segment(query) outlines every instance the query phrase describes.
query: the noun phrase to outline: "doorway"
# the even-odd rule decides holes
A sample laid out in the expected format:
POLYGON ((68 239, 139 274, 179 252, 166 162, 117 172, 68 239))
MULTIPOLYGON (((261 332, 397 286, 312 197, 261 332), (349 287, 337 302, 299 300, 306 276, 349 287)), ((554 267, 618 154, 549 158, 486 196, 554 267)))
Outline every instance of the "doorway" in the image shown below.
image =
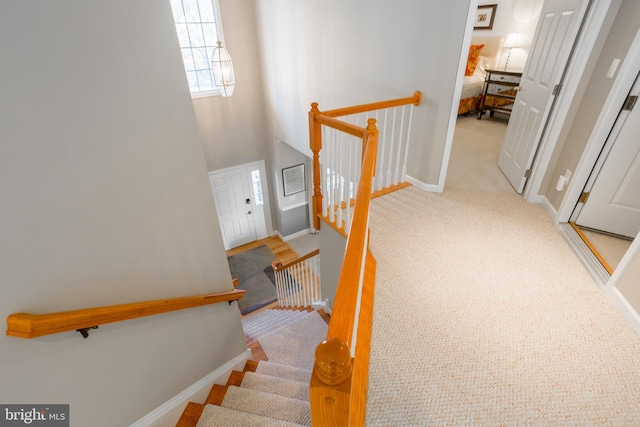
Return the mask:
POLYGON ((640 230, 640 151, 640 146, 637 142, 637 136, 640 132, 640 108, 635 108, 635 101, 640 93, 639 73, 629 94, 620 109, 616 120, 597 160, 571 217, 571 224, 611 275, 640 230))
MULTIPOLYGON (((499 151, 497 164, 517 193, 522 193, 529 178, 536 173, 533 167, 535 156, 558 92, 558 88, 563 79, 575 48, 582 26, 583 19, 587 13, 590 0, 564 0, 560 2, 539 3, 537 11, 532 10, 528 19, 535 31, 531 38, 530 49, 524 70, 520 69, 507 70, 507 62, 501 59, 491 66, 486 73, 483 95, 486 100, 504 102, 509 101, 514 108, 495 107, 489 108, 507 112, 508 126, 499 151), (499 62, 504 63, 504 69, 497 68, 499 62), (515 101, 511 100, 516 93, 515 101)), ((467 76, 466 75, 461 88, 464 95, 467 76)), ((475 31, 471 40, 472 45, 478 38, 475 31)), ((456 147, 451 152, 452 159, 456 160, 456 147)), ((528 201, 540 201, 531 199, 530 194, 525 194, 528 201)), ((498 59, 504 44, 500 42, 498 59)), ((545 171, 541 169, 536 174, 543 175, 545 171)), ((492 110, 490 119, 495 118, 492 110)), ((457 122, 462 123, 459 117, 457 122)))
MULTIPOLYGON (((579 3, 581 12, 587 4, 585 19, 581 21, 580 36, 573 40, 566 40, 573 45, 571 58, 564 70, 562 78, 563 83, 562 88, 557 95, 553 97, 553 108, 536 132, 540 134, 539 139, 532 137, 535 144, 531 145, 535 157, 527 155, 526 163, 533 162, 523 169, 523 175, 529 176, 523 193, 525 200, 535 203, 544 203, 543 184, 547 170, 553 163, 553 156, 557 143, 561 136, 564 124, 576 98, 579 94, 580 83, 585 74, 590 72, 589 63, 592 53, 599 48, 597 44, 600 31, 606 23, 610 10, 612 0, 584 0, 579 3)), ((436 191, 443 191, 447 175, 457 116, 458 103, 457 98, 453 106, 438 184, 436 191)), ((477 2, 471 1, 466 33, 463 42, 463 46, 468 46, 471 42, 473 30, 473 23, 476 14, 477 2)), ((460 57, 460 69, 463 70, 466 63, 468 52, 465 48, 460 57)), ((462 73, 458 78, 455 95, 462 93, 463 79, 462 73)), ((541 18, 538 22, 538 27, 544 22, 541 18)), ((528 57, 532 58, 533 48, 528 57)), ((519 122, 526 124, 526 119, 519 122)), ((552 89, 557 82, 551 85, 552 89)), ((519 154, 519 149, 514 151, 519 154)), ((579 12, 576 16, 583 14, 579 12)))
POLYGON ((261 161, 210 172, 209 179, 222 235, 225 251, 271 236, 272 232, 268 192, 267 188, 265 162, 261 161))

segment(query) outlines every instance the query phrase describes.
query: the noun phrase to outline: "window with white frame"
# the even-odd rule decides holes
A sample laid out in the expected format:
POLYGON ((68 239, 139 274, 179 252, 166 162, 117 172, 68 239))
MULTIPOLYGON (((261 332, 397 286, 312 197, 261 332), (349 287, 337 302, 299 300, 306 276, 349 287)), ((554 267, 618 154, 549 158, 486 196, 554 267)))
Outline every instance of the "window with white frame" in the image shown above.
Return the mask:
POLYGON ((217 0, 170 0, 175 24, 189 86, 192 96, 202 96, 218 94, 212 73, 211 60, 213 49, 217 44, 217 40, 222 40, 221 28, 219 20, 219 8, 217 0))

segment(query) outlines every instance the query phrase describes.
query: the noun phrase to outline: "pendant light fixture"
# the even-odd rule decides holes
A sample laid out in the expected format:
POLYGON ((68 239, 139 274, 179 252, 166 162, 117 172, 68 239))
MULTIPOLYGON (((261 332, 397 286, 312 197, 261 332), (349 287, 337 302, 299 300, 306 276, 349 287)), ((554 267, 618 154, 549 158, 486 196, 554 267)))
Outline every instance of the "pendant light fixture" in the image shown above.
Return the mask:
POLYGON ((232 96, 235 86, 235 80, 232 60, 227 50, 222 46, 222 42, 218 39, 217 43, 217 47, 214 47, 211 61, 214 80, 217 89, 222 97, 228 97, 232 96))

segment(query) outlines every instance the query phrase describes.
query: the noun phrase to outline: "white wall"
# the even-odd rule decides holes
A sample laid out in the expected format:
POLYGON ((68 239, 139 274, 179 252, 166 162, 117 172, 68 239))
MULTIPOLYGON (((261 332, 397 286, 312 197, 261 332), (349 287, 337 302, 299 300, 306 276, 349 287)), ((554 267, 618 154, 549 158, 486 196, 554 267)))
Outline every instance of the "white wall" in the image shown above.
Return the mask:
MULTIPOLYGON (((544 0, 496 0, 494 1, 480 1, 479 5, 493 4, 497 4, 496 13, 493 26, 491 30, 483 29, 473 31, 473 36, 486 37, 501 37, 506 38, 510 32, 521 32, 522 47, 518 48, 513 48, 511 54, 509 61, 509 69, 523 69, 528 55, 544 0)), ((508 49, 503 49, 498 62, 498 68, 504 67, 508 51, 508 49)))
MULTIPOLYGON (((629 257, 629 261, 624 270, 618 273, 616 270, 616 276, 615 285, 617 289, 624 297, 635 312, 636 318, 640 318, 640 284, 638 280, 640 276, 640 254, 638 236, 636 236, 636 240, 629 250, 629 254, 625 256, 629 257)), ((636 328, 640 325, 635 324, 636 328)))
MULTIPOLYGON (((0 54, 3 63, 0 78, 0 272, 0 316, 18 312, 39 313, 228 290, 232 287, 207 177, 201 143, 186 82, 168 1, 118 0, 103 2, 25 0, 0 3, 0 54)), ((72 426, 103 426, 128 425, 246 349, 236 306, 224 304, 102 326, 84 341, 75 331, 31 340, 0 336, 0 403, 70 403, 72 426)))
POLYGON ((320 268, 321 284, 321 293, 323 300, 328 300, 328 307, 332 309, 342 268, 346 248, 347 240, 344 236, 333 228, 325 225, 322 230, 319 237, 319 246, 322 260, 320 268))
POLYGON ((268 160, 269 148, 272 138, 267 132, 262 84, 260 56, 258 50, 254 0, 219 0, 220 9, 226 46, 233 60, 236 84, 233 96, 226 98, 215 96, 194 98, 193 103, 200 132, 203 138, 206 162, 209 171, 217 170, 260 160, 268 160))
POLYGON ((266 104, 271 134, 309 156, 307 115, 311 102, 318 102, 321 110, 407 96, 419 89, 424 93, 423 105, 415 110, 412 149, 408 171, 410 175, 428 184, 437 184, 451 107, 469 1, 446 2, 433 0, 385 0, 319 1, 262 0, 256 4, 265 79, 266 104))
POLYGON ((300 205, 308 201, 313 191, 312 179, 306 179, 306 187, 305 191, 301 192, 285 197, 283 184, 282 169, 298 165, 305 164, 305 172, 306 178, 312 177, 312 162, 304 155, 285 142, 274 138, 274 158, 273 162, 274 168, 272 179, 274 183, 278 214, 276 222, 276 226, 283 237, 285 237, 309 228, 308 205, 302 206, 300 205))

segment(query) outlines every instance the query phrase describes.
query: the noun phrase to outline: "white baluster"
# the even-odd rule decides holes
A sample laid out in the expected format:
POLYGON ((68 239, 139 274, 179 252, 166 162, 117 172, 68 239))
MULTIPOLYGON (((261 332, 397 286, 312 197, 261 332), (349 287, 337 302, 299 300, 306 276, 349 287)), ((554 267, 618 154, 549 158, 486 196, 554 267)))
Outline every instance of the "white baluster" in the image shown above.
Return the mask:
POLYGON ((398 138, 396 159, 396 163, 394 177, 394 185, 398 184, 400 176, 400 162, 403 156, 401 151, 403 139, 405 118, 405 106, 402 106, 402 110, 400 126, 400 130, 398 134, 398 138))
POLYGON ((299 264, 296 264, 293 272, 293 276, 291 278, 291 291, 296 293, 297 297, 297 306, 302 306, 303 304, 303 293, 302 289, 296 290, 295 285, 296 287, 296 279, 298 276, 297 272, 298 270, 299 264))
POLYGON ((344 158, 345 144, 349 142, 344 140, 347 139, 344 133, 340 132, 338 140, 338 160, 337 164, 338 176, 337 188, 338 192, 337 205, 337 224, 338 228, 343 227, 343 211, 342 207, 343 195, 343 177, 344 173, 343 168, 344 158))
MULTIPOLYGON (((381 151, 379 150, 377 151, 376 164, 376 176, 375 174, 372 180, 371 192, 372 194, 377 190, 376 185, 377 175, 378 177, 379 171, 379 167, 381 159, 381 151)), ((379 131, 379 125, 378 114, 379 110, 376 110, 374 113, 375 118, 378 129, 379 131)))
POLYGON ((393 152, 395 137, 396 115, 396 108, 394 108, 393 111, 392 127, 389 146, 389 152, 388 159, 389 165, 387 169, 387 176, 386 183, 385 187, 390 187, 392 179, 392 166, 393 152))
POLYGON ((353 141, 353 137, 349 136, 347 143, 345 147, 344 156, 344 175, 343 179, 344 201, 345 201, 344 208, 344 213, 345 229, 347 231, 350 212, 350 186, 352 171, 352 161, 351 163, 353 141))
POLYGON ((302 305, 305 306, 307 305, 306 300, 307 302, 307 290, 306 283, 304 280, 304 273, 303 269, 304 267, 304 263, 301 263, 297 265, 296 274, 295 278, 296 277, 298 284, 299 288, 299 292, 301 292, 302 298, 302 305))
POLYGON ((326 218, 328 213, 327 207, 328 205, 328 198, 327 171, 328 147, 327 140, 328 142, 327 127, 322 125, 322 139, 324 142, 324 147, 321 151, 321 164, 320 171, 321 177, 322 205, 322 216, 326 218))
POLYGON ((405 148, 403 165, 402 169, 401 182, 406 182, 407 163, 408 157, 409 148, 413 114, 414 108, 413 103, 410 107, 409 121, 407 130, 407 134, 405 148))
POLYGON ((305 305, 310 306, 313 302, 313 289, 312 284, 310 280, 310 273, 309 260, 305 261, 304 266, 303 273, 305 277, 305 287, 307 291, 307 301, 305 305))
POLYGON ((333 224, 335 217, 335 211, 334 207, 335 203, 335 147, 335 141, 334 139, 335 133, 333 129, 330 129, 331 136, 330 139, 330 144, 331 148, 330 150, 331 156, 329 165, 330 171, 329 182, 330 180, 330 186, 329 193, 330 193, 328 206, 329 210, 329 219, 333 224))
POLYGON ((278 301, 280 305, 285 305, 285 293, 284 295, 283 290, 282 277, 281 272, 276 272, 275 274, 276 282, 278 293, 278 301))
POLYGON ((385 162, 385 150, 387 135, 386 128, 387 130, 388 116, 388 109, 385 109, 384 114, 384 122, 382 126, 382 134, 380 152, 381 156, 380 163, 378 168, 377 187, 378 190, 382 190, 384 187, 385 172, 384 168, 385 162))

